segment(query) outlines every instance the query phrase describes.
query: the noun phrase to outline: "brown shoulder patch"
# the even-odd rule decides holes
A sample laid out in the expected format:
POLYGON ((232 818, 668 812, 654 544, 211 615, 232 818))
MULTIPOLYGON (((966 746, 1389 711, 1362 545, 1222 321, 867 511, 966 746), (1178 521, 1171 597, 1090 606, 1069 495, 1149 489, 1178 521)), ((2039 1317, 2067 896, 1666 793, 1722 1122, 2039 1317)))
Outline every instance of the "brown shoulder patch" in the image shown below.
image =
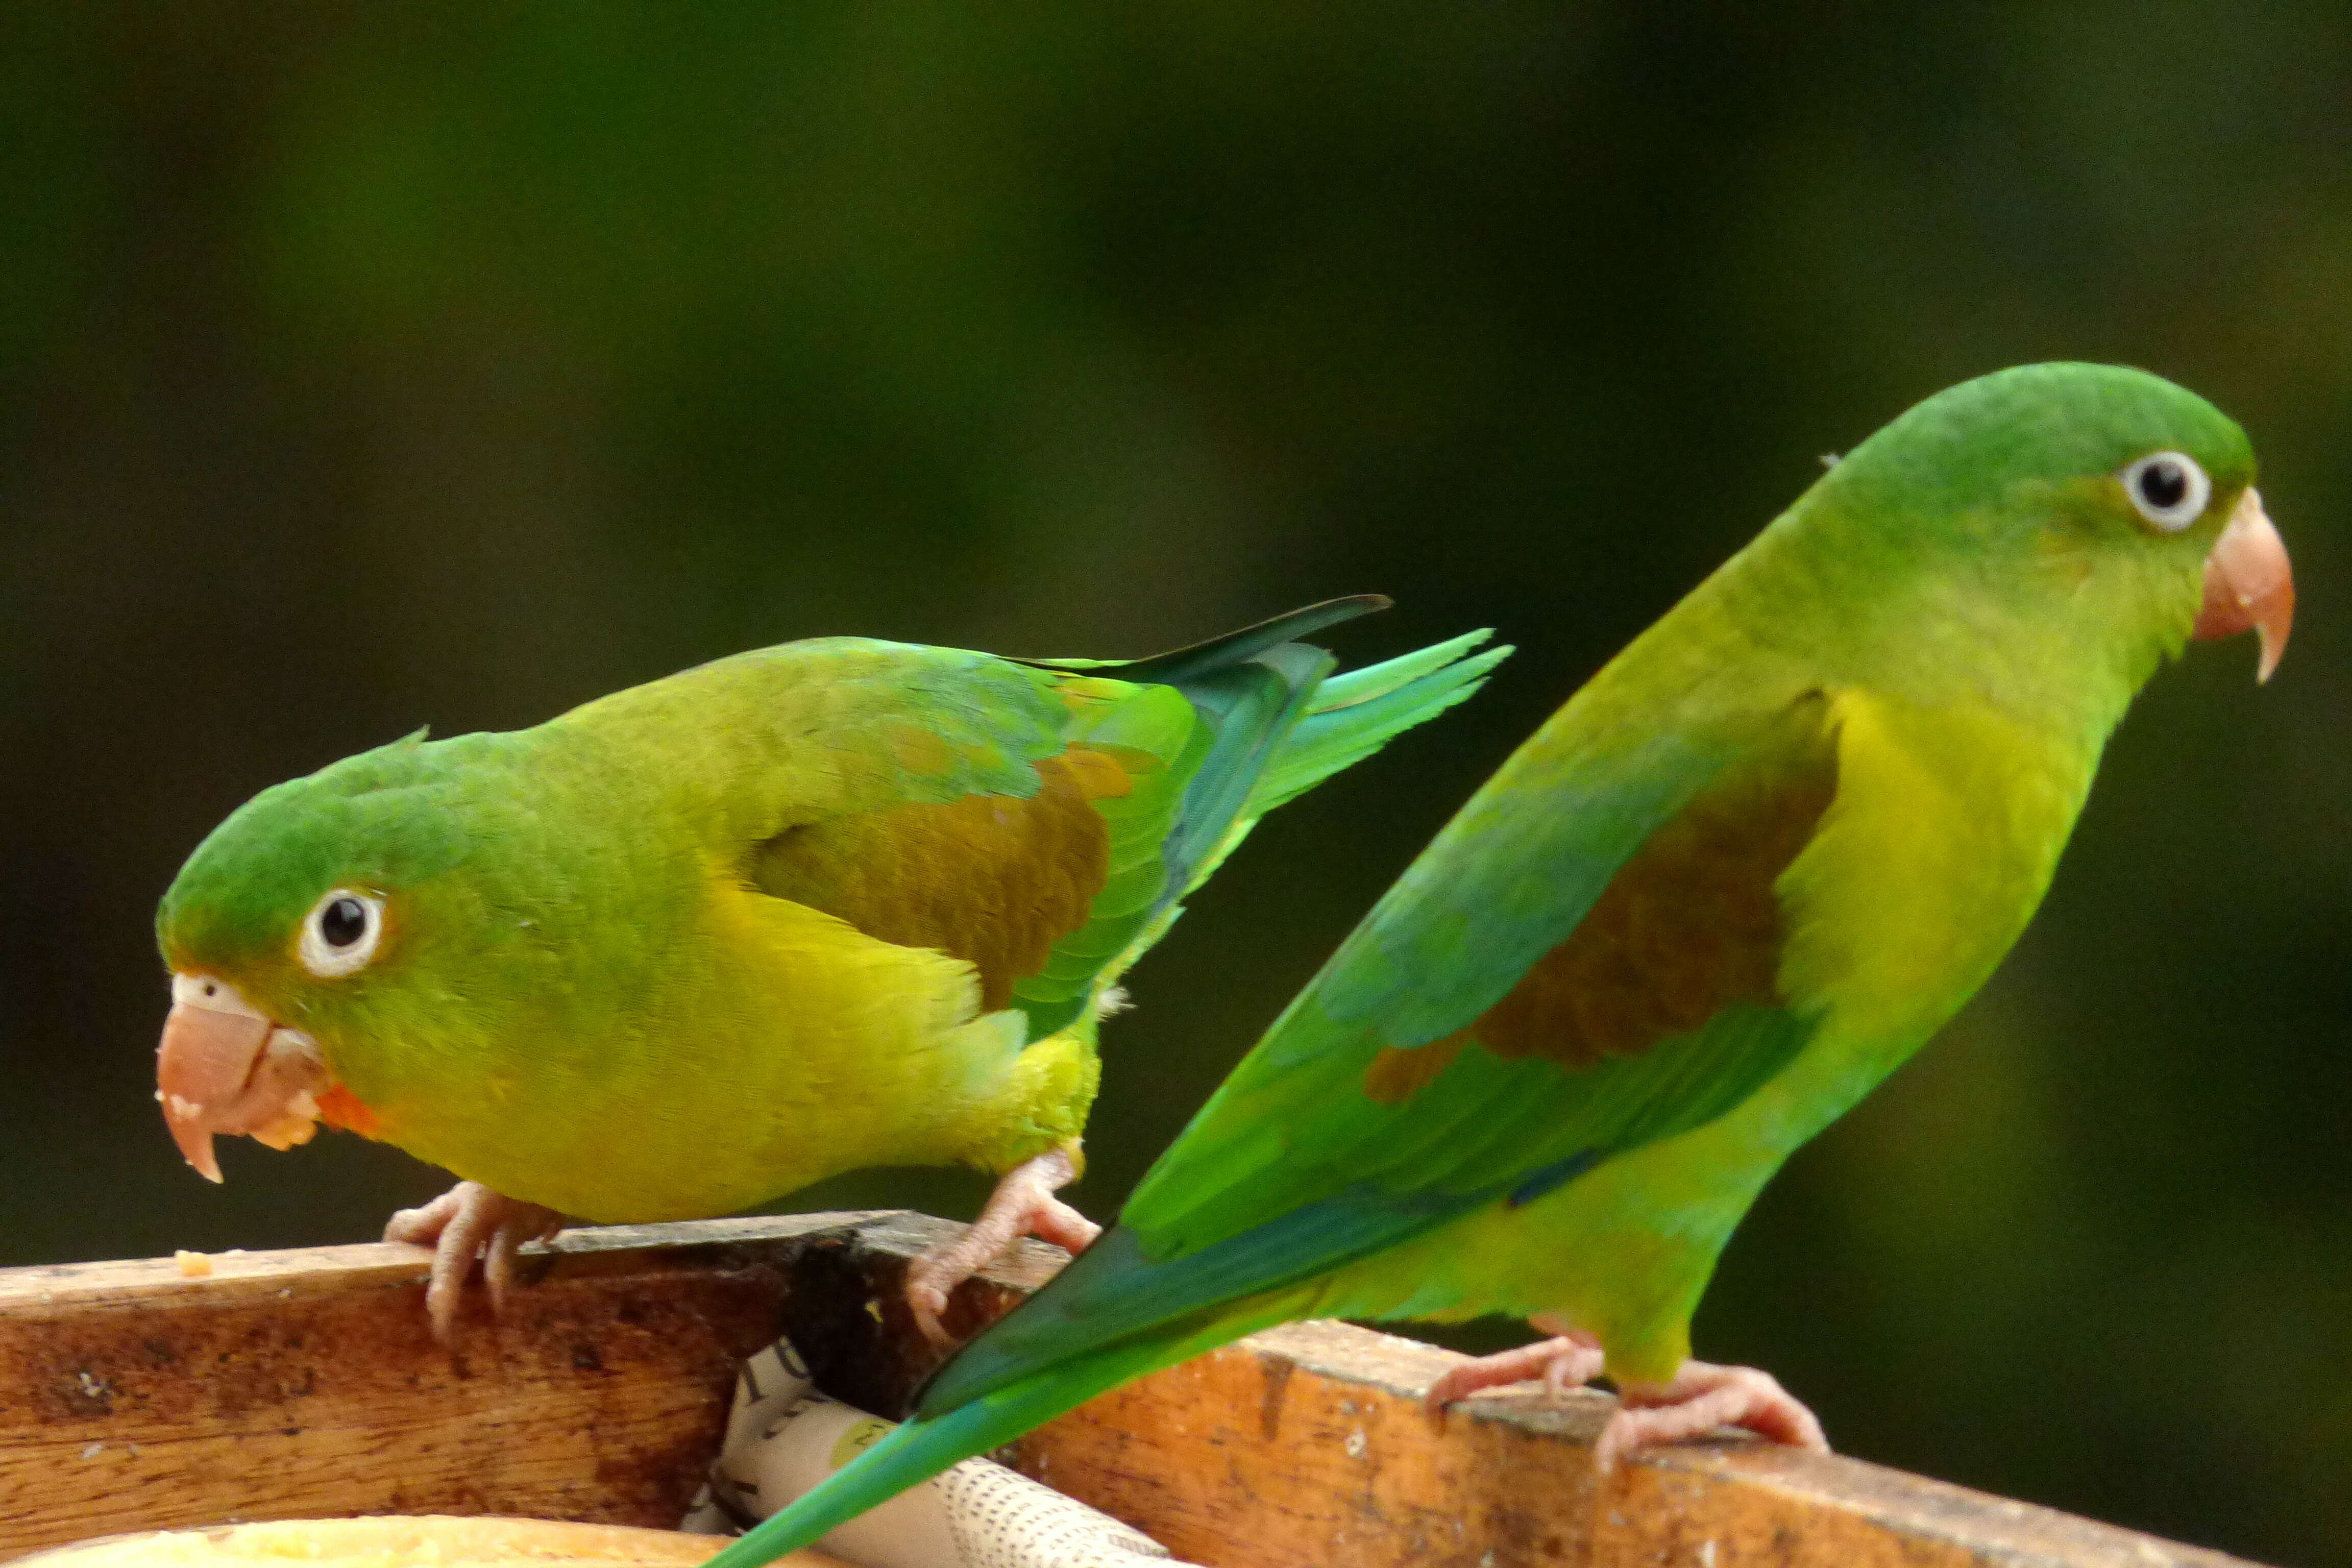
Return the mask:
POLYGON ((1626 862, 1575 931, 1532 966, 1516 988, 1471 1025, 1470 1035, 1499 1058, 1541 1055, 1573 1071, 1612 1056, 1637 1056, 1666 1038, 1690 1032, 1730 1003, 1773 1004, 1783 929, 1775 882, 1807 842, 1834 791, 1834 761, 1825 746, 1800 766, 1741 771, 1704 794, 1659 830, 1626 862))
POLYGON ((1435 1079, 1470 1041, 1506 1060, 1539 1055, 1574 1071, 1612 1057, 1633 1057, 1698 1026, 1735 1002, 1773 1005, 1784 923, 1774 884, 1809 840, 1835 792, 1834 749, 1825 736, 1798 753, 1729 773, 1660 828, 1627 860, 1570 935, 1537 961, 1511 991, 1459 1034, 1419 1047, 1383 1049, 1365 1069, 1365 1092, 1383 1103, 1400 1103, 1435 1079))
POLYGON ((793 827, 756 847, 747 867, 749 880, 762 891, 832 914, 880 940, 906 946, 932 948, 972 963, 980 973, 984 1009, 1008 1006, 1014 983, 1042 968, 1055 941, 1087 924, 1093 899, 1108 879, 1108 827, 1089 802, 1129 793, 1133 782, 1121 759, 1103 750, 1076 747, 1035 763, 1042 785, 1031 797, 976 795, 940 804, 918 804, 793 827))

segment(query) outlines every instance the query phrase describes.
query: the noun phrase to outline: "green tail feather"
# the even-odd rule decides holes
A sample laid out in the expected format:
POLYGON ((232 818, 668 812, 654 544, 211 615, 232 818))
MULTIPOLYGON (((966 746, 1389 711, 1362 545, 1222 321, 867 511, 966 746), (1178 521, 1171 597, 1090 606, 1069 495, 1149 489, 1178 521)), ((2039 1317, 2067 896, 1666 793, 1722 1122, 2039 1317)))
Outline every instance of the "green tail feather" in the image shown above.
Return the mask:
MULTIPOLYGON (((1466 633, 1446 641, 1327 679, 1309 709, 1317 713, 1357 705, 1381 697, 1454 663, 1492 637, 1491 627, 1466 633)), ((1488 652, 1479 668, 1482 673, 1511 650, 1507 646, 1488 652)))
POLYGON ((844 1468, 711 1559, 705 1568, 756 1568, 784 1553, 813 1543, 847 1521, 967 1458, 989 1451, 1118 1384, 1188 1354, 1193 1342, 1158 1341, 1117 1346, 973 1402, 937 1418, 908 1422, 888 1434, 844 1468))
POLYGON ((1255 784, 1244 815, 1260 816, 1376 751, 1402 731, 1426 721, 1475 693, 1490 671, 1514 650, 1507 644, 1473 657, 1465 657, 1493 635, 1484 628, 1393 659, 1325 679, 1310 698, 1306 714, 1290 731, 1280 752, 1255 784))

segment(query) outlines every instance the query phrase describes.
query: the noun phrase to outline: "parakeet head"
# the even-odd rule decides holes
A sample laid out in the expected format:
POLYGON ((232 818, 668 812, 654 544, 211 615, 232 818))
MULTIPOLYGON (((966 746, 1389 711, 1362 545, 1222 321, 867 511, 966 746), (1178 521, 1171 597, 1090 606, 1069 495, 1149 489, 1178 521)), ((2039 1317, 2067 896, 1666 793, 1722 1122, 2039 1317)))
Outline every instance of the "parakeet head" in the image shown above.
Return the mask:
POLYGON ((331 1121, 365 1126, 367 1112, 341 1092, 320 1040, 383 1037, 427 971, 436 931, 482 930, 481 923, 450 919, 485 896, 484 878, 449 874, 476 861, 478 845, 514 825, 467 784, 467 754, 497 738, 480 735, 427 745, 420 733, 265 791, 231 816, 198 847, 164 897, 156 918, 159 946, 173 976, 173 1002, 159 1052, 158 1095, 183 1153, 206 1177, 220 1179, 210 1144, 214 1133, 250 1133, 279 1148, 307 1141, 322 1109, 331 1121))
POLYGON ((1958 384, 1914 406, 1839 461, 1775 528, 1795 549, 1780 552, 1884 637, 1853 636, 1852 645, 1883 664, 1898 647, 1941 668, 1974 669, 1985 688, 2115 677, 2098 684, 2119 702, 2187 639, 2258 631, 2263 679, 2275 668, 2290 630, 2294 593, 2284 550, 2254 490, 2255 461, 2243 431, 2203 399, 2147 372, 2079 363, 2018 367, 1958 384))

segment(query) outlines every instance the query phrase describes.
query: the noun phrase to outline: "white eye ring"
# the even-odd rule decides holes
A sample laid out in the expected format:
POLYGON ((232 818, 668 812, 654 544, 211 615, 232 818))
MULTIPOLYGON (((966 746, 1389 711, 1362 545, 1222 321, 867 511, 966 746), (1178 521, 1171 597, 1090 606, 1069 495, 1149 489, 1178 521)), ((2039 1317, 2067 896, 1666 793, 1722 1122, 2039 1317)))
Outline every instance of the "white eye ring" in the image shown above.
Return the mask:
POLYGON ((341 887, 325 894, 302 922, 298 955, 305 967, 320 978, 340 978, 355 973, 373 960, 383 931, 383 901, 380 896, 341 887))
POLYGON ((2126 467, 2117 477, 2134 508, 2150 525, 2170 533, 2186 528, 2203 514, 2210 496, 2210 480, 2200 464, 2182 452, 2163 449, 2137 459, 2126 467))

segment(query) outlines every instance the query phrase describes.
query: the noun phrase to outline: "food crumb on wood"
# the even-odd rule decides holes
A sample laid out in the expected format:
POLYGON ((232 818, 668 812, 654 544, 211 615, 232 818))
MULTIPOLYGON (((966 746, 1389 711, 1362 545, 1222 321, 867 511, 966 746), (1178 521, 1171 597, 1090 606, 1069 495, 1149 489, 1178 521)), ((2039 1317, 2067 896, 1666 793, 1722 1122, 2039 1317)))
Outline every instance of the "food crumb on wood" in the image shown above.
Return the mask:
POLYGON ((209 1276, 213 1271, 213 1260, 209 1256, 196 1251, 182 1249, 174 1251, 173 1260, 180 1274, 185 1278, 198 1278, 209 1276))
POLYGON ((103 1452, 105 1447, 103 1443, 93 1443, 83 1448, 80 1458, 86 1461, 94 1458, 103 1452))

